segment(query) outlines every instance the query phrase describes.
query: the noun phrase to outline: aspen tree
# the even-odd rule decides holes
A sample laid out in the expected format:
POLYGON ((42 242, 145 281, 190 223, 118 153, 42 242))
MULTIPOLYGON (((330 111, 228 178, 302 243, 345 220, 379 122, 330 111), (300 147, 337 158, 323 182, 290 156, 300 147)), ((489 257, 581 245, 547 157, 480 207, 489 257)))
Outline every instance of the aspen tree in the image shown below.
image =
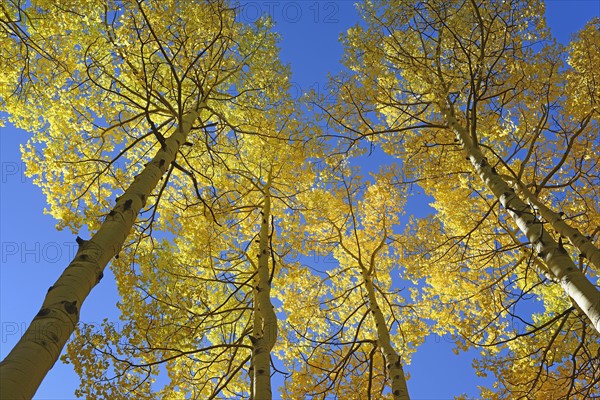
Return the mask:
MULTIPOLYGON (((280 346, 277 331, 278 321, 268 293, 275 290, 281 300, 279 286, 282 260, 290 250, 302 248, 296 231, 285 227, 300 229, 297 194, 307 192, 315 177, 307 157, 318 153, 318 147, 305 142, 311 130, 296 113, 294 103, 287 100, 286 90, 274 90, 280 101, 266 102, 259 108, 243 109, 222 119, 236 129, 225 128, 213 150, 220 160, 205 171, 199 169, 210 155, 185 151, 189 163, 185 168, 196 176, 198 183, 210 177, 210 187, 203 192, 203 202, 196 200, 194 187, 184 184, 188 174, 173 172, 173 187, 164 188, 167 204, 161 210, 162 223, 154 226, 169 233, 169 238, 158 241, 138 231, 138 236, 112 266, 123 298, 119 306, 127 323, 120 333, 109 323, 98 326, 84 326, 68 347, 67 360, 73 364, 82 379, 78 395, 123 398, 133 395, 161 397, 173 392, 185 396, 209 398, 232 397, 269 398, 271 390, 271 374, 279 372, 271 368, 271 358, 277 357, 275 346, 280 346), (151 387, 150 383, 160 366, 168 372, 168 382, 162 387, 151 387), (204 202, 210 207, 210 212, 205 212, 204 202)), ((257 104, 267 98, 256 90, 257 102, 247 102, 257 104)))
POLYGON ((406 192, 394 184, 397 179, 395 167, 386 168, 369 178, 361 178, 357 169, 341 166, 329 173, 322 171, 323 181, 306 200, 307 239, 324 264, 287 266, 294 279, 286 279, 286 291, 296 300, 284 305, 286 323, 293 335, 288 334, 285 360, 293 372, 285 387, 286 398, 294 398, 304 393, 315 396, 331 393, 350 399, 374 398, 409 399, 404 367, 426 334, 426 324, 419 320, 418 306, 404 300, 395 280, 402 277, 403 261, 397 229, 406 192))
POLYGON ((84 223, 93 234, 90 240, 77 239, 80 246, 76 256, 56 283, 51 286, 40 310, 19 342, 1 364, 2 398, 31 398, 78 323, 80 309, 89 292, 102 279, 104 267, 120 252, 141 210, 153 210, 144 230, 152 226, 165 188, 173 171, 179 164, 183 147, 201 147, 203 152, 211 152, 212 126, 232 112, 234 94, 227 94, 227 90, 253 72, 252 59, 266 40, 265 26, 252 28, 235 21, 235 10, 224 1, 206 3, 186 2, 125 1, 118 4, 93 1, 68 3, 43 2, 27 5, 12 1, 2 5, 3 41, 11 44, 3 53, 3 60, 20 59, 18 78, 12 73, 9 84, 3 84, 0 98, 12 123, 35 134, 23 150, 28 173, 47 195, 50 213, 59 220, 58 226, 78 231, 84 223), (114 195, 122 190, 122 195, 113 200, 114 195))
MULTIPOLYGON (((560 56, 554 48, 547 46, 536 53, 531 49, 533 40, 544 40, 547 36, 540 16, 540 3, 496 2, 484 6, 471 2, 455 6, 443 2, 413 3, 407 1, 394 5, 383 2, 375 2, 362 8, 369 27, 352 29, 346 40, 349 49, 359 49, 378 40, 381 44, 363 53, 348 52, 347 61, 363 85, 359 87, 342 86, 340 105, 328 112, 330 117, 347 128, 352 120, 338 117, 352 96, 365 100, 355 103, 358 116, 354 130, 373 137, 378 136, 387 151, 401 151, 393 144, 400 139, 406 144, 404 151, 408 154, 429 141, 434 145, 453 143, 461 148, 472 170, 507 211, 540 258, 545 262, 565 291, 580 307, 596 329, 600 331, 600 292, 575 265, 571 255, 564 252, 526 204, 497 170, 512 168, 527 172, 533 167, 526 164, 532 155, 527 155, 513 167, 502 157, 507 155, 506 130, 515 129, 514 137, 520 136, 517 150, 523 148, 531 153, 546 151, 537 140, 549 120, 543 111, 558 104, 558 72, 560 56), (369 111, 377 109, 386 121, 381 126, 368 124, 369 111), (515 127, 509 116, 513 114, 521 120, 523 128, 515 127), (525 104, 537 112, 527 115, 525 104), (537 76, 537 80, 528 80, 526 76, 537 76), (519 16, 513 12, 518 3, 519 16)), ((425 162, 421 165, 409 165, 415 174, 436 173, 442 163, 425 162)), ((535 164, 536 174, 547 172, 552 177, 552 157, 535 164)), ((452 148, 446 154, 458 161, 458 152, 452 148)), ((589 113, 579 117, 582 124, 589 118, 589 113)), ((415 160, 424 158, 422 151, 415 160)))
POLYGON ((600 294, 596 282, 598 275, 582 248, 586 245, 591 257, 598 223, 597 159, 597 70, 591 66, 597 58, 597 21, 590 22, 566 49, 553 42, 543 20, 544 4, 538 1, 445 2, 375 1, 359 6, 366 24, 350 29, 344 40, 346 46, 345 63, 350 71, 332 79, 339 101, 330 107, 322 107, 325 118, 343 129, 351 146, 362 137, 402 160, 406 180, 417 183, 433 200, 431 204, 438 214, 429 219, 413 222, 405 238, 413 250, 409 273, 428 282, 418 296, 439 300, 431 315, 440 328, 455 335, 459 350, 477 346, 485 355, 478 371, 500 371, 498 352, 505 348, 511 352, 507 359, 531 361, 515 363, 515 373, 496 376, 509 394, 516 376, 522 377, 527 397, 545 398, 553 386, 558 394, 592 393, 595 380, 593 356, 598 347, 596 338, 600 329, 600 294), (535 312, 523 311, 529 302, 535 302, 535 312), (559 370, 543 369, 558 362, 559 370), (545 351, 530 352, 531 345, 545 351), (567 357, 573 348, 577 356, 567 357))

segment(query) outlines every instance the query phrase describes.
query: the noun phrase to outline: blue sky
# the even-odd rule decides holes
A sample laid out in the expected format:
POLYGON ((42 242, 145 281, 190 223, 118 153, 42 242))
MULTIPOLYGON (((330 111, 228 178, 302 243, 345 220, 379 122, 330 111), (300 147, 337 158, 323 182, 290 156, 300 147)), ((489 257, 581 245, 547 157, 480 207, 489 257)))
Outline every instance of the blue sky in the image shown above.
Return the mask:
MULTIPOLYGON (((19 145, 26 142, 28 134, 7 126, 0 131, 0 246, 0 317, 1 327, 0 354, 2 358, 8 353, 39 308, 46 292, 72 258, 76 250, 75 235, 67 231, 59 232, 54 229, 55 220, 43 213, 45 200, 39 188, 35 187, 23 174, 23 165, 20 160, 19 145)), ((274 1, 247 1, 240 18, 250 23, 263 13, 269 13, 276 21, 276 30, 282 34, 281 58, 292 66, 294 87, 299 93, 312 89, 323 90, 328 72, 335 73, 341 69, 339 62, 343 51, 338 42, 339 35, 358 21, 351 1, 274 1)), ((474 396, 478 394, 477 385, 491 382, 476 377, 471 367, 472 355, 462 353, 457 357, 452 351, 452 345, 447 338, 429 336, 419 349, 407 369, 411 376, 408 384, 412 399, 446 399, 464 393, 474 396)), ((571 34, 580 29, 589 18, 600 15, 600 0, 552 0, 547 2, 547 22, 556 38, 566 45, 571 34)), ((115 304, 118 300, 114 280, 107 268, 103 282, 94 289, 82 309, 81 320, 89 323, 100 322, 106 317, 117 321, 115 304)), ((69 399, 78 385, 78 378, 69 365, 64 365, 59 361, 48 375, 36 395, 36 399, 69 399)))

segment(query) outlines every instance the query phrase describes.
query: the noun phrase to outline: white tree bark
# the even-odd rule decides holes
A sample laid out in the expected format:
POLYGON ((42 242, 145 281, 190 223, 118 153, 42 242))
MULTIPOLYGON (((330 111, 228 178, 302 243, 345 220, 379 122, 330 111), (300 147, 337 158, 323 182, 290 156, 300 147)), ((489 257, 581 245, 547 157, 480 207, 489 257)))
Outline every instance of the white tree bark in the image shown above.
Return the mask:
POLYGON ((271 212, 270 182, 271 178, 269 173, 268 181, 264 188, 264 194, 259 241, 259 247, 257 274, 255 291, 254 322, 252 344, 252 362, 251 367, 252 385, 252 400, 270 400, 272 396, 270 366, 270 356, 277 339, 278 333, 277 318, 270 297, 271 288, 269 262, 270 249, 269 244, 269 236, 271 212))
POLYGON ((600 250, 592 242, 577 229, 572 227, 557 213, 547 207, 528 189, 519 183, 518 188, 529 202, 537 208, 539 214, 562 236, 568 239, 573 246, 584 256, 588 259, 598 272, 600 272, 600 250))
POLYGON ((574 262, 568 254, 549 234, 533 213, 530 207, 522 201, 505 180, 492 169, 477 144, 473 142, 467 129, 459 124, 452 110, 444 105, 439 105, 443 116, 448 124, 455 133, 475 171, 491 192, 496 196, 520 229, 533 246, 537 254, 546 264, 556 279, 561 285, 566 293, 588 317, 596 331, 600 334, 600 292, 576 266, 574 262))
POLYGON ((393 347, 389 331, 382 312, 376 299, 374 286, 371 278, 365 267, 361 265, 363 280, 367 290, 369 301, 369 306, 375 322, 378 336, 377 343, 382 350, 385 357, 386 368, 392 383, 391 387, 394 400, 409 400, 408 390, 407 386, 402 362, 400 357, 393 347))
POLYGON ((186 114, 183 118, 181 126, 165 141, 165 145, 135 178, 123 195, 119 198, 115 207, 105 219, 100 228, 87 242, 78 238, 79 248, 75 257, 54 284, 49 288, 41 308, 17 344, 0 364, 0 399, 28 399, 32 398, 45 376, 57 360, 64 346, 78 323, 80 308, 92 289, 102 278, 104 269, 110 260, 119 252, 134 223, 139 212, 163 175, 175 159, 181 145, 185 142, 192 125, 199 115, 197 110, 186 114))

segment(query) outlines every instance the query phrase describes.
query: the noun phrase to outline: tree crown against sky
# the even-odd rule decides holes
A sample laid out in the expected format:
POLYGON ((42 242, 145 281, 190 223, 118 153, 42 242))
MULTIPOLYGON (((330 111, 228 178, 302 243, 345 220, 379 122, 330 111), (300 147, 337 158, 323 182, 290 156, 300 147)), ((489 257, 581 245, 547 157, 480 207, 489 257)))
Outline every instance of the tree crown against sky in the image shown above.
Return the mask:
POLYGON ((542 2, 460 2, 380 2, 366 2, 361 8, 367 26, 352 28, 346 38, 346 65, 352 72, 335 80, 341 98, 335 108, 325 109, 328 119, 346 129, 352 141, 361 136, 381 144, 386 151, 405 160, 406 180, 416 182, 436 201, 431 205, 439 211, 431 221, 415 221, 409 242, 414 259, 422 268, 413 270, 416 279, 425 279, 429 284, 419 292, 419 297, 440 299, 435 309, 439 326, 461 335, 464 346, 483 346, 485 357, 478 367, 495 371, 500 393, 546 396, 550 393, 568 395, 594 393, 598 381, 597 366, 588 356, 597 353, 600 298, 597 285, 598 267, 593 258, 599 249, 592 244, 598 223, 597 192, 597 117, 595 72, 579 63, 594 60, 596 48, 592 37, 597 35, 597 20, 592 20, 566 50, 551 40, 544 26, 542 2), (536 311, 530 316, 518 311, 532 307, 536 311), (530 341, 535 341, 542 350, 532 351, 530 341), (499 350, 510 350, 509 356, 498 356, 499 350), (585 39, 587 52, 582 58, 582 43, 585 39), (451 314, 461 315, 459 323, 451 314))
POLYGON ((403 364, 429 330, 456 335, 458 348, 481 348, 480 373, 493 372, 499 383, 483 392, 484 396, 592 394, 598 381, 597 334, 581 305, 593 305, 598 287, 579 298, 564 281, 563 267, 549 256, 557 251, 579 267, 577 278, 593 288, 597 273, 594 263, 597 210, 597 118, 594 62, 597 50, 597 22, 590 22, 566 51, 550 41, 543 24, 541 4, 531 2, 399 3, 380 1, 363 4, 365 23, 346 35, 348 73, 334 77, 332 87, 339 88, 339 103, 320 106, 337 133, 356 143, 366 139, 400 159, 401 165, 365 181, 344 165, 353 157, 327 155, 316 138, 320 132, 285 93, 289 90, 287 69, 274 61, 277 52, 268 22, 252 27, 238 25, 225 2, 210 3, 199 21, 195 10, 176 10, 165 3, 127 3, 130 11, 102 11, 92 1, 67 20, 58 13, 30 13, 43 35, 27 29, 11 43, 7 109, 17 123, 36 131, 38 143, 26 147, 24 155, 62 226, 98 230, 120 191, 125 190, 190 111, 198 107, 198 119, 142 211, 113 267, 124 301, 120 309, 129 325, 120 332, 83 329, 70 346, 69 356, 87 378, 112 367, 120 379, 113 385, 84 378, 83 393, 152 396, 148 364, 164 360, 171 380, 163 390, 199 395, 249 396, 259 384, 252 376, 260 335, 265 333, 263 287, 275 292, 279 333, 273 352, 291 372, 282 393, 334 393, 340 396, 393 395, 389 358, 397 351, 403 364), (411 221, 404 233, 399 227, 387 231, 401 210, 407 184, 416 183, 434 198, 435 216, 411 221), (285 251, 291 247, 302 254, 334 245, 338 267, 323 273, 286 262, 285 251), (400 278, 414 281, 412 296, 397 293, 400 278), (530 226, 541 226, 554 244, 532 237, 530 226), (320 159, 330 167, 316 172, 306 164, 320 159), (271 195, 270 220, 260 218, 271 195), (272 270, 260 281, 260 264, 272 270), (214 22, 189 33, 200 22, 214 22))

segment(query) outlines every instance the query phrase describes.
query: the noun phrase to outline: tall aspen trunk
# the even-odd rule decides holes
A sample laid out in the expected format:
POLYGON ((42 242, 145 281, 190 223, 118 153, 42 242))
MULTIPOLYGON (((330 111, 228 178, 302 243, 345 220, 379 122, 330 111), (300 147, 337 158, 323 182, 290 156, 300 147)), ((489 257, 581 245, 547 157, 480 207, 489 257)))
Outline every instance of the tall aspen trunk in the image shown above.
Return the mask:
POLYGON ((262 210, 259 243, 258 265, 256 275, 256 286, 254 290, 254 322, 252 342, 252 355, 251 372, 252 382, 251 387, 253 400, 271 400, 272 394, 270 376, 270 356, 278 335, 277 318, 271 300, 270 294, 271 288, 269 262, 270 249, 269 244, 269 236, 271 212, 270 183, 271 179, 270 173, 268 180, 264 188, 264 197, 262 210))
POLYGON ((549 234, 528 205, 523 202, 505 180, 493 170, 477 144, 473 141, 467 129, 458 123, 453 111, 444 105, 441 105, 442 114, 462 145, 470 162, 481 179, 508 212, 524 235, 528 238, 538 256, 545 262, 550 271, 561 285, 566 293, 588 317, 596 331, 600 334, 600 292, 577 267, 569 255, 549 234))
POLYGON ((600 272, 600 250, 591 241, 578 230, 567 224, 560 215, 547 207, 527 188, 520 184, 518 188, 529 202, 537 208, 538 212, 556 231, 560 235, 568 239, 573 246, 584 256, 588 259, 598 272, 600 272))
POLYGON ((361 265, 363 280, 367 289, 369 303, 369 307, 376 325, 378 346, 382 349, 385 359, 386 370, 390 377, 392 383, 391 387, 394 400, 409 400, 409 395, 401 358, 393 348, 389 331, 385 319, 376 299, 374 286, 371 277, 365 267, 361 265))
POLYGON ((46 375, 57 360, 64 346, 78 323, 81 306, 94 286, 102 279, 104 269, 110 260, 119 252, 134 223, 139 212, 163 175, 175 159, 181 145, 185 142, 193 123, 199 116, 198 109, 185 115, 179 126, 153 158, 135 178, 129 187, 119 199, 98 230, 88 241, 77 238, 79 247, 74 259, 70 263, 55 283, 49 288, 41 308, 17 344, 0 364, 0 398, 4 400, 13 399, 31 399, 46 375))

